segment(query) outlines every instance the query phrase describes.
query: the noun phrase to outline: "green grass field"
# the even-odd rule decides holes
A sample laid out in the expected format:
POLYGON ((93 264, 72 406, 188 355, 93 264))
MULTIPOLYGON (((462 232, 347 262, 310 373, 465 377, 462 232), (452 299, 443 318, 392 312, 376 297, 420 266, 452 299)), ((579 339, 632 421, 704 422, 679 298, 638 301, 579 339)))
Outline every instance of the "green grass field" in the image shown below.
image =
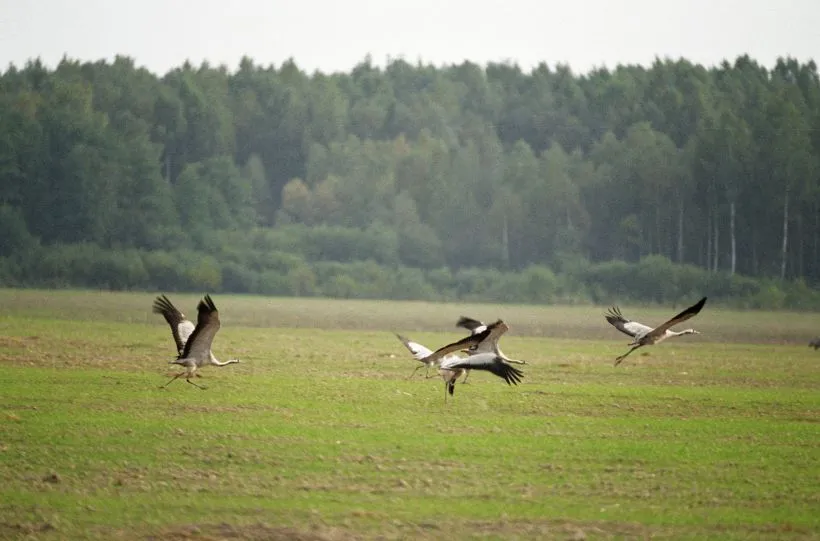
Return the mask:
MULTIPOLYGON (((820 333, 820 314, 733 312, 710 306, 689 323, 704 334, 679 338, 634 352, 617 369, 611 363, 629 341, 604 322, 603 307, 549 307, 287 299, 215 295, 223 324, 213 346, 218 358, 239 357, 242 364, 202 369, 204 392, 180 380, 159 389, 175 373, 167 364, 175 349, 163 318, 151 313, 152 293, 0 291, 0 538, 19 539, 536 539, 820 539, 820 355, 805 344, 820 333), (529 361, 522 384, 512 388, 490 374, 474 372, 445 405, 441 379, 406 378, 417 364, 391 332, 400 332, 434 349, 464 335, 452 325, 461 313, 489 321, 502 316, 512 329, 501 341, 506 354, 529 361)), ((683 306, 658 309, 622 306, 623 314, 648 324, 659 324, 683 306)), ((192 319, 199 296, 170 294, 171 300, 192 319)))

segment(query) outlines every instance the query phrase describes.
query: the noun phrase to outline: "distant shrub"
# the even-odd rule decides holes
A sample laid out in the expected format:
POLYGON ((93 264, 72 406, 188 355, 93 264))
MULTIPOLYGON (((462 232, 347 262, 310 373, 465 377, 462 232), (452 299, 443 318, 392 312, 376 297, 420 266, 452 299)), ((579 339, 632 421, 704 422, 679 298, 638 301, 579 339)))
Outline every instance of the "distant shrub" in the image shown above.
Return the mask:
POLYGON ((457 298, 456 293, 456 282, 453 274, 448 267, 440 267, 427 271, 426 278, 441 300, 451 300, 457 298))
POLYGON ((300 264, 289 269, 286 276, 289 286, 289 294, 295 296, 312 296, 316 294, 317 290, 317 283, 316 276, 310 267, 306 264, 300 264))
POLYGON ((0 256, 0 287, 14 287, 22 285, 21 276, 22 278, 22 270, 17 258, 7 257, 0 256))
POLYGON ((326 296, 333 298, 340 298, 347 299, 356 297, 359 287, 358 283, 349 275, 342 274, 340 275, 332 276, 322 285, 322 293, 326 296))
POLYGON ((237 293, 255 293, 258 289, 258 273, 244 266, 230 261, 223 264, 221 268, 222 278, 222 287, 225 291, 237 293))
POLYGON ((417 268, 405 267, 399 267, 394 273, 392 285, 389 298, 405 300, 437 300, 438 294, 433 286, 427 280, 423 271, 417 268))
POLYGON ((149 274, 139 253, 135 249, 125 251, 109 251, 96 254, 90 263, 89 274, 86 278, 86 285, 114 290, 123 290, 146 287, 149 283, 149 274))
POLYGON ((490 291, 499 283, 503 276, 501 272, 495 269, 484 269, 472 267, 459 269, 454 275, 454 287, 457 298, 464 300, 479 301, 486 298, 486 292, 490 291))
POLYGON ((184 289, 198 291, 217 291, 221 289, 222 281, 221 267, 217 261, 213 256, 195 252, 185 252, 182 256, 182 263, 184 267, 184 277, 186 281, 184 289))
POLYGON ((255 293, 272 296, 287 296, 291 295, 290 284, 286 276, 276 271, 264 271, 259 274, 255 293))
POLYGON ((22 253, 31 249, 34 245, 38 244, 38 240, 29 232, 22 211, 18 208, 4 204, 0 206, 0 256, 11 256, 22 253))
POLYGON ((591 263, 582 258, 567 256, 555 258, 553 267, 531 265, 519 271, 502 271, 492 268, 461 268, 455 271, 443 266, 427 270, 372 258, 337 261, 312 257, 352 257, 343 250, 336 252, 316 248, 338 241, 359 247, 359 253, 377 254, 390 261, 395 238, 381 233, 375 228, 364 230, 335 227, 309 229, 303 226, 289 226, 275 230, 251 230, 217 235, 219 248, 210 247, 208 253, 186 249, 173 251, 110 250, 91 243, 42 245, 34 241, 26 252, 0 257, 0 286, 81 287, 114 289, 151 289, 169 291, 214 291, 285 296, 318 296, 371 299, 415 299, 424 300, 551 304, 637 302, 676 305, 703 297, 739 308, 820 310, 820 292, 802 281, 784 282, 709 271, 690 265, 678 265, 661 256, 648 256, 633 264, 622 261, 591 263), (302 243, 296 253, 283 249, 291 242, 302 243), (365 249, 368 240, 381 239, 365 249))
POLYGON ((184 267, 175 256, 168 252, 162 251, 144 252, 142 256, 143 264, 149 277, 148 279, 152 287, 159 290, 171 291, 187 290, 187 284, 184 267))
POLYGON ((535 303, 553 303, 558 293, 558 280, 556 276, 549 268, 532 264, 521 273, 520 284, 523 289, 522 293, 525 298, 524 302, 535 303))

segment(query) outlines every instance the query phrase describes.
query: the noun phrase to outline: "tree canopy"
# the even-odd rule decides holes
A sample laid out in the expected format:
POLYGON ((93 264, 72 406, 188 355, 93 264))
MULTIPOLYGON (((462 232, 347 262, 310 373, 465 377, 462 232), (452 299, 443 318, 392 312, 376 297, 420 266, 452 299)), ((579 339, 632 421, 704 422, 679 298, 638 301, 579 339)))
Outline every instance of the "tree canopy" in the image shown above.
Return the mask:
MULTIPOLYGON (((0 79, 0 283, 15 285, 89 285, 105 287, 202 287, 190 274, 224 290, 295 294, 357 295, 349 279, 361 286, 371 264, 396 278, 418 282, 416 289, 384 285, 383 296, 459 294, 452 277, 471 272, 515 276, 515 280, 545 280, 533 271, 590 276, 615 264, 637 265, 654 257, 698 272, 817 285, 820 281, 820 85, 816 65, 783 58, 770 70, 743 56, 710 69, 682 60, 657 59, 651 67, 629 65, 577 75, 566 66, 541 65, 526 73, 513 64, 430 66, 395 59, 382 69, 366 59, 347 73, 304 73, 292 60, 280 66, 259 66, 246 57, 237 68, 183 65, 159 77, 128 58, 94 62, 65 59, 52 70, 35 59, 21 67, 9 66, 0 79), (55 263, 72 253, 85 253, 87 267, 55 263), (107 258, 121 260, 112 271, 93 270, 107 258)), ((598 298, 586 283, 586 298, 598 298)))

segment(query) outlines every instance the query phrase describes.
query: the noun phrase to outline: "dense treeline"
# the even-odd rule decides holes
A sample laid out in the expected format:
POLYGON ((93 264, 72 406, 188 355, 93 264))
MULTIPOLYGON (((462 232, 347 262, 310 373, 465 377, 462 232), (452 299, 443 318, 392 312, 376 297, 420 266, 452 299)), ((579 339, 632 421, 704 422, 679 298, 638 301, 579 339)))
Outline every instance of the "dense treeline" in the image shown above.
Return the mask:
POLYGON ((708 291, 752 306, 820 305, 810 286, 820 283, 820 85, 815 64, 783 59, 770 71, 744 56, 710 70, 683 60, 574 74, 567 68, 542 65, 527 73, 509 64, 434 67, 392 60, 383 70, 366 59, 349 73, 307 75, 293 63, 262 67, 245 58, 236 70, 186 64, 160 77, 119 56, 113 63, 64 60, 52 71, 36 61, 4 71, 0 84, 0 284, 226 290, 277 294, 511 300, 608 300, 613 297, 663 301, 708 291))

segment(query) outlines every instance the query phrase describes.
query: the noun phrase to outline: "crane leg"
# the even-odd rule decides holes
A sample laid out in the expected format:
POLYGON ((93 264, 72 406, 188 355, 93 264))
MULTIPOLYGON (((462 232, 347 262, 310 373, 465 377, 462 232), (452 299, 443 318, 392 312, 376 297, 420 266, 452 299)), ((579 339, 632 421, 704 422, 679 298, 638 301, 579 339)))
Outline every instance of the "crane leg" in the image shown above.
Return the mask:
POLYGON ((197 384, 190 380, 190 377, 186 378, 186 380, 188 383, 194 385, 194 386, 203 390, 207 389, 206 388, 197 384))
POLYGON ((422 367, 422 365, 418 365, 411 374, 407 379, 408 379, 412 378, 415 373, 422 367))
POLYGON ((625 357, 626 357, 632 352, 642 346, 642 344, 637 344, 639 345, 634 346, 628 351, 624 354, 616 358, 614 365, 614 366, 618 366, 625 357))
POLYGON ((168 386, 168 385, 179 377, 185 374, 185 372, 175 375, 170 381, 169 381, 165 384, 161 386, 160 387, 160 388, 164 388, 168 386))

